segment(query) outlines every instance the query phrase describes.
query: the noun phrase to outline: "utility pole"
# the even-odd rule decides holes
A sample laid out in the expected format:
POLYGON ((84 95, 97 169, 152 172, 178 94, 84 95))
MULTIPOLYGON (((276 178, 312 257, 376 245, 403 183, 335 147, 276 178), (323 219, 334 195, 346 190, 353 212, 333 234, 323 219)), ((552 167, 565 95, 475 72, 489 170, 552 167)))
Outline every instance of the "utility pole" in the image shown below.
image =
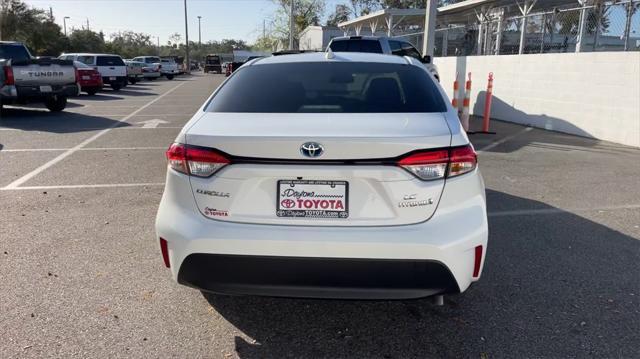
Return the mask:
POLYGON ((189 48, 189 43, 188 30, 187 9, 187 0, 184 0, 184 6, 185 26, 185 33, 186 37, 185 50, 185 55, 186 53, 185 59, 186 63, 185 70, 186 73, 190 74, 190 69, 189 48))
POLYGON ((67 35, 67 31, 66 20, 71 18, 67 16, 65 16, 64 18, 63 16, 64 32, 66 38, 67 35))
POLYGON ((423 38, 422 55, 424 56, 428 55, 433 57, 434 53, 435 35, 436 22, 437 8, 437 1, 433 0, 427 0, 426 5, 425 18, 424 33, 423 38))
POLYGON ((160 40, 158 35, 157 37, 157 51, 159 57, 160 55, 160 40))
POLYGON ((198 23, 199 27, 198 25, 199 33, 199 45, 201 45, 201 20, 202 16, 197 16, 198 18, 198 23))
POLYGON ((294 41, 294 29, 295 25, 294 24, 294 0, 289 0, 291 1, 290 6, 290 21, 289 28, 290 26, 289 43, 289 49, 293 51, 294 41))
POLYGON ((54 18, 53 20, 53 12, 52 7, 49 8, 50 12, 49 10, 50 21, 53 22, 54 18))
POLYGON ((88 30, 90 30, 89 21, 88 17, 87 19, 86 17, 87 29, 88 30))
POLYGON ((267 20, 263 19, 263 35, 262 37, 263 39, 266 38, 266 21, 267 20))

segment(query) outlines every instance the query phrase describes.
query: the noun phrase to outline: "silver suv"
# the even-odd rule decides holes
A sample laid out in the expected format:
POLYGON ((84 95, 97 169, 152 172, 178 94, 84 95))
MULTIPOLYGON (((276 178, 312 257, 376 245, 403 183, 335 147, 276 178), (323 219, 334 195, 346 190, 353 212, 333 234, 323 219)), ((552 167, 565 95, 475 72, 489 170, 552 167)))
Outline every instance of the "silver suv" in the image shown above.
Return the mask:
POLYGON ((327 50, 330 49, 334 52, 361 52, 374 53, 389 54, 401 56, 407 56, 415 58, 422 62, 439 82, 439 75, 436 67, 431 60, 431 56, 422 56, 418 50, 408 41, 395 38, 382 37, 378 36, 346 36, 333 38, 329 44, 327 50))

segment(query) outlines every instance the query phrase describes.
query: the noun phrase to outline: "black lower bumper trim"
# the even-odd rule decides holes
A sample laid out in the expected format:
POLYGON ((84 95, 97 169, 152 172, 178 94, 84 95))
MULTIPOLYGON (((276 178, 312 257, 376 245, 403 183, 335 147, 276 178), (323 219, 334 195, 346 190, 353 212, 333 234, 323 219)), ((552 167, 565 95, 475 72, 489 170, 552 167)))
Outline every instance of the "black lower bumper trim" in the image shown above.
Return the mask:
POLYGON ((200 254, 191 254, 183 262, 178 275, 178 282, 204 291, 226 294, 237 294, 294 297, 360 299, 401 299, 418 298, 438 294, 460 292, 457 283, 447 267, 440 262, 423 260, 403 260, 290 257, 200 254))

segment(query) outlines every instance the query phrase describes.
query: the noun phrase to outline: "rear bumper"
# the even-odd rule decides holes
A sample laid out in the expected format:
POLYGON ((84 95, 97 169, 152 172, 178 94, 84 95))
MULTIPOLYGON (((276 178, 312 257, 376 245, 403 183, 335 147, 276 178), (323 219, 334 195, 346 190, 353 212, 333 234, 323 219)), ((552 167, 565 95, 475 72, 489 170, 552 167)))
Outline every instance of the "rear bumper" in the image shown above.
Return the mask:
POLYGON ((483 181, 478 170, 470 174, 447 180, 436 213, 427 221, 410 225, 357 227, 305 226, 248 224, 219 221, 206 218, 197 209, 188 177, 173 171, 168 172, 166 185, 156 220, 156 234, 167 240, 172 277, 179 282, 208 291, 231 293, 284 296, 355 298, 412 298, 453 291, 462 292, 480 276, 473 276, 476 246, 483 246, 480 268, 481 273, 487 247, 488 229, 483 181), (348 276, 350 271, 359 274, 352 284, 341 282, 340 276, 348 276), (367 276, 382 278, 380 283, 369 282, 367 276), (250 280, 251 275, 261 279, 257 282, 250 280), (223 258, 221 265, 213 258, 223 258), (390 270, 390 276, 383 275, 385 270, 390 270), (267 265, 261 257, 269 257, 267 265), (398 264, 379 264, 387 261, 398 264), (239 260, 234 256, 245 256, 239 260))
POLYGON ((77 96, 79 92, 79 88, 77 84, 69 84, 65 85, 55 85, 51 86, 51 92, 42 92, 40 86, 5 86, 0 89, 0 96, 5 104, 13 101, 30 100, 32 101, 42 99, 53 96, 61 96, 70 97, 77 96))
POLYGON ((390 260, 368 259, 253 256, 206 254, 191 254, 183 262, 178 275, 179 283, 210 292, 229 294, 324 298, 361 299, 403 299, 423 297, 443 293, 458 293, 459 289, 453 276, 446 266, 435 261, 415 260, 390 260))
POLYGON ((161 73, 159 72, 144 72, 143 74, 143 78, 157 78, 161 76, 161 73))
POLYGON ((103 84, 122 83, 127 81, 127 77, 125 76, 103 76, 102 78, 103 84), (112 79, 113 77, 113 81, 112 79))

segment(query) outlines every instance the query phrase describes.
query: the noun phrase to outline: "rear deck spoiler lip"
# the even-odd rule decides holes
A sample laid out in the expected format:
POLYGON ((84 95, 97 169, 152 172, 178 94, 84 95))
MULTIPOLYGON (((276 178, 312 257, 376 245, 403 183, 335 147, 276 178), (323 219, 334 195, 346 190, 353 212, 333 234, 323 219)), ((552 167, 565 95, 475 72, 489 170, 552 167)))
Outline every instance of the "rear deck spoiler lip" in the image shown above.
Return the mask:
POLYGON ((255 157, 235 156, 215 148, 185 144, 185 146, 193 148, 212 149, 228 158, 232 164, 258 164, 281 165, 347 165, 390 166, 397 166, 398 161, 403 158, 419 152, 443 150, 449 150, 461 147, 465 147, 469 144, 458 146, 453 146, 419 149, 408 152, 395 157, 366 159, 296 159, 255 157))

